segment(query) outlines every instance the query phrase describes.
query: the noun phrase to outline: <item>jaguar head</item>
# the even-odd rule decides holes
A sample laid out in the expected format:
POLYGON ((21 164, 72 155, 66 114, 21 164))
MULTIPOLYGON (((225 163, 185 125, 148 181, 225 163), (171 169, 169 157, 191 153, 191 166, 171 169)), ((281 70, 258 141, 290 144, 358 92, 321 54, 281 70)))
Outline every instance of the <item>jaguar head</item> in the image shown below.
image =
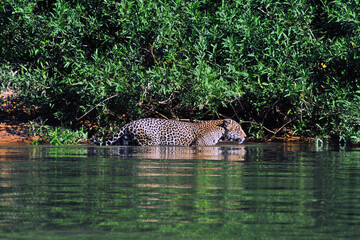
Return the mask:
POLYGON ((225 119, 223 123, 223 127, 225 128, 224 140, 232 141, 236 141, 239 144, 243 143, 246 137, 246 135, 245 133, 239 124, 233 120, 229 119, 225 119))

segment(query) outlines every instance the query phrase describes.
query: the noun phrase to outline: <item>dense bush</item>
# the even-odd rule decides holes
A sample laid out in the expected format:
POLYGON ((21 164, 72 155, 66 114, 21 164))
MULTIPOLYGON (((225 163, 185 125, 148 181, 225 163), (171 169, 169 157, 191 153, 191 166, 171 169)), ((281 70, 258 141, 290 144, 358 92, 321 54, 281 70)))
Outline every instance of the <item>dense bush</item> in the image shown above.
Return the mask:
POLYGON ((360 6, 358 0, 347 1, 343 0, 324 1, 306 0, 277 1, 273 0, 200 1, 167 1, 63 0, 30 0, 22 1, 9 0, 0 3, 1 90, 12 89, 29 109, 50 121, 57 120, 69 126, 81 125, 84 120, 90 120, 93 124, 104 125, 114 121, 121 122, 145 116, 165 116, 171 118, 210 118, 226 116, 244 121, 247 130, 256 137, 271 136, 287 131, 292 134, 315 136, 334 135, 342 139, 359 138, 360 88, 360 20, 360 6))

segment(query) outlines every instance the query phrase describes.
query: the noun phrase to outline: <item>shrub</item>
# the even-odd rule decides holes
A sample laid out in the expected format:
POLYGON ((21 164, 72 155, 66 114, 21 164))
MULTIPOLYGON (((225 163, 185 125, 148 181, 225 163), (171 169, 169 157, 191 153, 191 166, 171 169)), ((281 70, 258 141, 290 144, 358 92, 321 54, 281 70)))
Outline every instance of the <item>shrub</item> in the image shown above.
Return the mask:
POLYGON ((122 122, 145 116, 164 116, 174 118, 210 118, 224 116, 246 121, 251 134, 272 137, 281 132, 305 135, 332 135, 349 139, 359 133, 359 58, 360 30, 358 17, 360 10, 356 1, 335 0, 331 1, 297 0, 282 2, 272 0, 200 1, 113 1, 84 1, 58 0, 44 1, 32 0, 20 1, 8 0, 0 4, 0 50, 3 57, 0 64, 3 79, 2 86, 11 87, 29 108, 34 108, 44 118, 73 127, 81 126, 85 120, 91 120, 94 124, 102 126, 112 122, 122 122))

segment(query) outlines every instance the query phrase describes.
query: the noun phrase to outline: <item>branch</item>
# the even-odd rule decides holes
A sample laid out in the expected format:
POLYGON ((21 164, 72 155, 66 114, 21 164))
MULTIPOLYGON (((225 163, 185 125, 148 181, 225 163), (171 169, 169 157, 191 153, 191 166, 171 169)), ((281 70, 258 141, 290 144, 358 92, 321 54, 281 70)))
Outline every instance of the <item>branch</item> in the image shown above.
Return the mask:
POLYGON ((273 131, 258 123, 253 121, 242 121, 241 124, 244 123, 249 123, 254 124, 260 126, 266 130, 267 131, 275 135, 276 133, 273 131))
POLYGON ((147 111, 150 112, 154 112, 159 115, 165 119, 168 119, 168 117, 167 117, 154 109, 154 107, 151 107, 147 105, 142 106, 145 108, 147 108, 147 111))
POLYGON ((260 8, 258 7, 257 9, 268 17, 271 17, 269 14, 260 8))
POLYGON ((311 35, 315 41, 317 40, 312 31, 310 27, 308 26, 307 26, 311 35))
POLYGON ((291 120, 290 120, 282 126, 277 130, 274 132, 274 136, 287 125, 293 121, 291 120))
POLYGON ((109 100, 119 95, 117 94, 114 95, 109 97, 99 103, 92 108, 87 112, 80 117, 81 118, 76 118, 77 122, 78 121, 84 117, 89 113, 92 111, 101 104, 104 103, 104 102, 109 100))
POLYGON ((156 64, 158 65, 158 63, 155 57, 154 52, 154 46, 151 46, 150 51, 153 58, 156 64))

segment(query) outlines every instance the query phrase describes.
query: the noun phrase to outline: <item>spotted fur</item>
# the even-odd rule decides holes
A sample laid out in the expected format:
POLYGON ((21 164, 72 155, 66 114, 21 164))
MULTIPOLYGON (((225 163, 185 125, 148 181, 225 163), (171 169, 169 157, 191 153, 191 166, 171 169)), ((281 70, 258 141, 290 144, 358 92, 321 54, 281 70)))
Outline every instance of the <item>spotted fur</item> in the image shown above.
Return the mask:
POLYGON ((94 144, 102 146, 115 145, 165 145, 188 146, 199 146, 214 145, 223 140, 235 141, 240 144, 245 140, 246 135, 239 124, 231 119, 189 122, 162 119, 148 118, 134 121, 124 125, 116 135, 110 140, 104 142, 100 142, 94 139, 90 139, 94 144))

